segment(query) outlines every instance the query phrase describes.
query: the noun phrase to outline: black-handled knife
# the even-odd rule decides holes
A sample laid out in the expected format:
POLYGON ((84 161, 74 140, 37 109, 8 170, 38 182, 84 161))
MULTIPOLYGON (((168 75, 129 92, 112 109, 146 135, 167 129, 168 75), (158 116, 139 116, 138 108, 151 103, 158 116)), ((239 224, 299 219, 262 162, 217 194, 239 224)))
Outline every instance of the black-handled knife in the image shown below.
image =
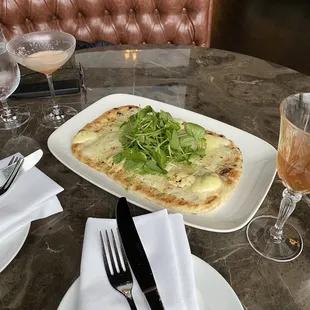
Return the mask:
POLYGON ((146 298, 149 305, 152 310, 160 310, 164 309, 160 296, 158 292, 154 277, 148 260, 131 215, 126 198, 123 197, 119 199, 116 210, 116 217, 118 229, 129 263, 140 287, 146 298))

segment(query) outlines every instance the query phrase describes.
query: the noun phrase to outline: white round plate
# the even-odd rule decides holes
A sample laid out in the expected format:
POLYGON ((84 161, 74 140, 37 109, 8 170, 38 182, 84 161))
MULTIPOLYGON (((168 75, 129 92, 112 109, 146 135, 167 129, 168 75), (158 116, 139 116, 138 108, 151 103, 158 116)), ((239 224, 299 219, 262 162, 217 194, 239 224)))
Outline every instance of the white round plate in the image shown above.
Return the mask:
POLYGON ((29 223, 13 234, 5 239, 1 242, 0 243, 0 272, 2 272, 16 256, 23 245, 27 237, 30 227, 30 223, 29 223))
MULTIPOLYGON (((223 277, 218 272, 205 262, 192 254, 194 273, 195 278, 199 303, 199 310, 244 310, 237 296, 233 290, 223 277)), ((69 289, 59 305, 58 310, 74 310, 78 309, 79 281, 79 277, 69 289)))

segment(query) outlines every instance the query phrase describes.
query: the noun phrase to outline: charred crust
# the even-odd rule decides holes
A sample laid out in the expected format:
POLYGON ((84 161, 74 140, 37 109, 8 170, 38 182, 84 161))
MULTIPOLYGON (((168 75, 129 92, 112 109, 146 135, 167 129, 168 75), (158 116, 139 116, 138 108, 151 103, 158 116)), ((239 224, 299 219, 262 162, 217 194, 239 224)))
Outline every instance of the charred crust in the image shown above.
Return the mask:
POLYGON ((232 169, 233 168, 228 167, 230 168, 225 168, 220 171, 219 174, 223 176, 224 175, 228 174, 232 169))

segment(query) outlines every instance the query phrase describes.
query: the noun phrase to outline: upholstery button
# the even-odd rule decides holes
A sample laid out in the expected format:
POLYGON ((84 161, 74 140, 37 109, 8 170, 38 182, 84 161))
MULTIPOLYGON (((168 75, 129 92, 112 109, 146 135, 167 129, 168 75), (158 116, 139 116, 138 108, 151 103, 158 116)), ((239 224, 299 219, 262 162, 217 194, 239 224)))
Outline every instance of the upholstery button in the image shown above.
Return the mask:
POLYGON ((167 44, 171 44, 170 40, 169 42, 168 40, 167 44))
POLYGON ((30 20, 27 18, 26 17, 25 23, 28 24, 30 23, 30 20))
POLYGON ((56 21, 57 20, 57 16, 55 15, 53 15, 52 18, 53 21, 56 21))
POLYGON ((159 14, 159 13, 158 9, 155 9, 154 12, 155 14, 159 14))
POLYGON ((105 10, 104 13, 105 15, 109 15, 109 11, 107 10, 105 10))
MULTIPOLYGON (((146 44, 145 40, 144 42, 143 40, 142 44, 146 44)), ((1 25, 1 24, 0 23, 0 25, 1 25)))
POLYGON ((184 7, 182 10, 183 13, 186 13, 187 11, 186 7, 185 9, 184 7))
POLYGON ((192 44, 195 45, 196 45, 195 41, 192 41, 192 44))
POLYGON ((82 17, 83 16, 81 12, 79 12, 78 15, 78 17, 82 17))

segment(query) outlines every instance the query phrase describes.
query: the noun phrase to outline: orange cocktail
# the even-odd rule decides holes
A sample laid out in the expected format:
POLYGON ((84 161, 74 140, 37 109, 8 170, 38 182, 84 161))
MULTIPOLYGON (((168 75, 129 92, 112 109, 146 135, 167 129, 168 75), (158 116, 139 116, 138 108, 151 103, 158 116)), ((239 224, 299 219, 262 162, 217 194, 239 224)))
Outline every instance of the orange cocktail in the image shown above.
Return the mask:
POLYGON ((301 236, 297 229, 291 224, 286 221, 295 209, 297 202, 301 200, 305 194, 310 193, 310 93, 302 93, 290 96, 284 99, 280 106, 281 122, 277 161, 278 174, 286 188, 283 192, 277 219, 271 215, 266 215, 258 216, 250 222, 247 228, 247 237, 250 244, 257 253, 269 259, 279 262, 285 262, 290 261, 298 257, 302 251, 303 247, 303 241, 301 236))
POLYGON ((286 186, 293 191, 305 194, 310 193, 310 135, 293 125, 286 117, 282 117, 281 122, 281 128, 277 161, 278 174, 286 186))

